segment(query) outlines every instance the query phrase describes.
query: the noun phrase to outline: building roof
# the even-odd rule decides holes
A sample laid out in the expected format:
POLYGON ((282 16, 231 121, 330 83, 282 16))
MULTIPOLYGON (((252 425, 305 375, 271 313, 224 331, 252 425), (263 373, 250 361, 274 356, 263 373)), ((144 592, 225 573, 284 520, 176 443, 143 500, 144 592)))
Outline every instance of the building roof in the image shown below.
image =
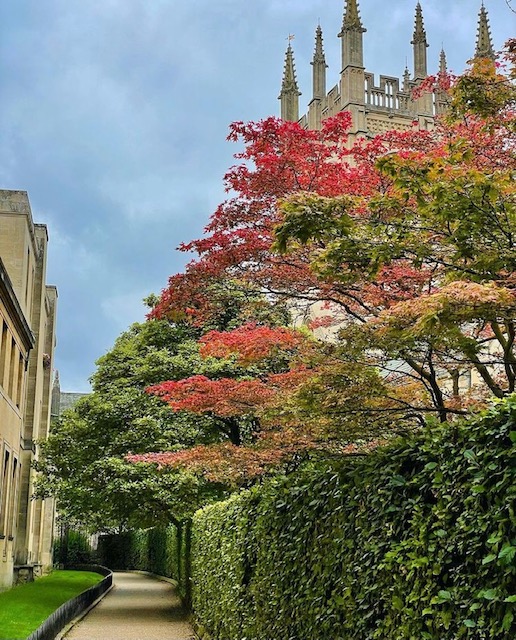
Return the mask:
POLYGON ((89 395, 88 393, 61 392, 60 397, 60 414, 62 414, 64 410, 72 409, 75 405, 80 399, 89 395))

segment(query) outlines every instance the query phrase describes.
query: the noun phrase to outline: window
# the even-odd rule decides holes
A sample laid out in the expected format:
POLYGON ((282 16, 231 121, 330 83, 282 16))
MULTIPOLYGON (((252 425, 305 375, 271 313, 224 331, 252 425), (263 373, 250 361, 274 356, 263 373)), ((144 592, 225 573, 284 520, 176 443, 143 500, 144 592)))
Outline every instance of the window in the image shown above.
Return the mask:
POLYGON ((12 539, 16 529, 15 525, 17 518, 18 478, 18 460, 14 456, 12 467, 11 488, 10 493, 9 508, 7 518, 7 531, 8 537, 12 539))
POLYGON ((10 454, 9 450, 5 449, 3 459, 3 463, 1 473, 1 486, 0 509, 0 536, 5 537, 6 516, 7 504, 8 504, 7 500, 9 491, 9 474, 8 474, 10 459, 10 454))
POLYGON ((25 366, 25 362, 22 354, 20 352, 19 356, 18 371, 18 379, 16 392, 16 396, 15 403, 19 409, 22 403, 23 385, 25 366))
POLYGON ((8 386, 8 394, 10 398, 14 400, 15 382, 17 379, 16 371, 17 359, 16 357, 17 353, 17 346, 13 337, 11 340, 11 345, 10 362, 8 374, 9 385, 8 386))
POLYGON ((4 320, 2 318, 2 325, 0 347, 0 385, 4 387, 4 379, 6 358, 7 350, 7 334, 8 336, 7 326, 4 320))
POLYGON ((30 281, 29 279, 31 266, 30 263, 30 249, 27 249, 27 259, 26 268, 25 295, 25 303, 27 307, 28 305, 29 297, 30 285, 30 281))

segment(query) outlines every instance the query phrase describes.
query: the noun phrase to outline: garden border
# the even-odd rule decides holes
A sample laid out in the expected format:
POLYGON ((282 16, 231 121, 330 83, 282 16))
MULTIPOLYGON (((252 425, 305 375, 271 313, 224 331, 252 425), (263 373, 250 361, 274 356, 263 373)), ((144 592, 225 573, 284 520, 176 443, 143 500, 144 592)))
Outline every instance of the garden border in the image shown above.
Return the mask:
POLYGON ((33 632, 28 636, 26 640, 54 640, 63 630, 70 623, 83 616, 101 600, 113 587, 113 572, 109 569, 100 565, 77 565, 66 567, 67 570, 86 571, 92 571, 104 576, 100 582, 87 589, 77 596, 67 601, 57 609, 33 632))

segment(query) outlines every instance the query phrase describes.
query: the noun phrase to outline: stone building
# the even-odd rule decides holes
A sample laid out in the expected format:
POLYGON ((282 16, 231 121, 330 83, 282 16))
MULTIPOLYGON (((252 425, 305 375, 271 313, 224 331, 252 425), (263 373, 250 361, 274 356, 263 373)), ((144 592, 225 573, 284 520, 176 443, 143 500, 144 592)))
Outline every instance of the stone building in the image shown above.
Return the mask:
MULTIPOLYGON (((361 20, 358 0, 346 0, 342 25, 340 32, 342 56, 340 78, 337 84, 328 92, 326 86, 327 65, 323 45, 323 36, 321 26, 316 27, 315 48, 312 63, 312 94, 306 115, 299 117, 299 99, 300 93, 296 77, 293 51, 290 41, 286 52, 283 79, 279 98, 281 106, 281 119, 298 122, 307 129, 320 129, 323 120, 342 111, 349 111, 353 117, 349 140, 350 144, 359 137, 370 137, 391 130, 401 131, 411 129, 415 120, 421 129, 431 129, 434 117, 446 109, 446 96, 442 93, 424 93, 415 99, 412 93, 428 75, 427 49, 428 45, 421 4, 416 5, 414 29, 411 42, 413 49, 412 73, 407 66, 402 78, 380 75, 377 84, 374 74, 364 68, 364 35, 367 31, 361 20)), ((495 59, 487 12, 482 2, 479 17, 475 56, 495 59)), ((440 55, 439 67, 432 72, 446 72, 446 56, 443 49, 440 55)))
POLYGON ((0 590, 7 588, 20 579, 28 579, 48 569, 52 564, 52 540, 54 509, 53 500, 32 499, 35 475, 32 464, 38 457, 37 441, 47 437, 50 425, 51 376, 54 356, 57 289, 46 284, 46 270, 48 235, 46 225, 34 224, 27 193, 22 191, 0 190, 0 500, 0 590))
POLYGON ((74 408, 77 402, 81 399, 90 395, 89 393, 79 392, 63 392, 60 385, 59 372, 56 370, 53 383, 51 401, 51 420, 57 420, 63 413, 63 412, 74 408))

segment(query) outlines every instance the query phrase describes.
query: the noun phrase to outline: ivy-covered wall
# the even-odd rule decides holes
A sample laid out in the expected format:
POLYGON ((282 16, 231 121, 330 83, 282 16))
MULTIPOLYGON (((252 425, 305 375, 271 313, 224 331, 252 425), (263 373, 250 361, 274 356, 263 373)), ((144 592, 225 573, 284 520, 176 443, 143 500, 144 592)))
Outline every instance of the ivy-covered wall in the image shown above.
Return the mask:
POLYGON ((348 459, 334 469, 307 470, 300 476, 277 480, 199 511, 193 519, 192 559, 193 613, 214 640, 448 640, 510 640, 516 636, 516 398, 511 398, 482 417, 457 426, 438 427, 361 459, 348 459))

